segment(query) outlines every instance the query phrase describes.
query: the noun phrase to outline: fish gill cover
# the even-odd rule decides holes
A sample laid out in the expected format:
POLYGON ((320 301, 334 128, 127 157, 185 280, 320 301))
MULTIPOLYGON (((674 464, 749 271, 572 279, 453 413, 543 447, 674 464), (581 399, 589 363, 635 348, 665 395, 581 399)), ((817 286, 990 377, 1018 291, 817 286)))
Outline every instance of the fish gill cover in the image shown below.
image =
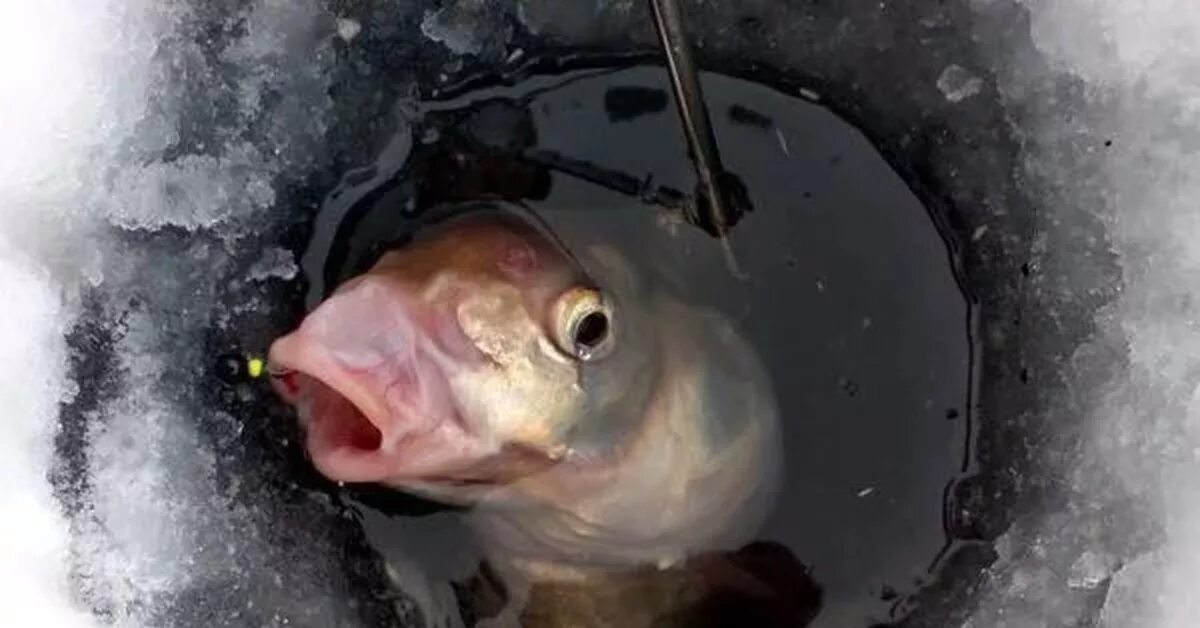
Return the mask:
MULTIPOLYGON (((314 503, 284 480, 297 466, 271 455, 272 435, 227 410, 261 411, 244 389, 203 391, 214 343, 263 344, 276 326, 272 295, 283 294, 295 266, 275 249, 307 215, 289 189, 347 167, 325 140, 335 120, 330 94, 369 83, 367 68, 337 66, 335 51, 365 37, 431 37, 456 54, 504 56, 512 24, 559 39, 613 38, 642 7, 603 0, 583 8, 536 0, 493 4, 467 0, 426 8, 403 2, 360 12, 334 10, 313 0, 197 3, 95 0, 50 0, 0 7, 10 31, 0 42, 0 117, 6 128, 0 152, 0 263, 4 438, 0 440, 0 619, 11 625, 379 625, 348 570, 339 509, 314 503), (271 473, 242 473, 247 454, 271 473)), ((1038 464, 1010 473, 1010 482, 1052 495, 996 533, 996 557, 956 625, 1191 626, 1198 610, 1189 586, 1200 571, 1200 419, 1194 298, 1200 272, 1196 248, 1200 126, 1200 8, 1188 0, 1130 3, 1117 0, 971 0, 965 3, 842 2, 812 33, 815 55, 842 45, 885 51, 891 38, 951 32, 978 45, 969 59, 894 59, 891 107, 909 109, 906 92, 937 94, 944 102, 911 115, 936 117, 998 100, 1017 150, 1012 171, 1000 172, 1034 208, 1028 232, 1013 228, 1021 201, 968 193, 981 165, 999 164, 986 144, 964 149, 937 169, 962 192, 954 201, 984 207, 969 230, 976 250, 1001 255, 1024 249, 1026 327, 1061 328, 1068 350, 1049 348, 1021 379, 1050 392, 1034 415, 984 416, 1023 429, 1038 464)), ((759 55, 788 45, 769 30, 795 19, 785 2, 702 7, 701 43, 720 49, 721 24, 760 30, 759 55), (735 10, 754 19, 720 20, 735 10)), ((984 327, 984 346, 1008 346, 1002 326, 984 327)), ((372 97, 393 99, 404 85, 390 85, 372 97)))

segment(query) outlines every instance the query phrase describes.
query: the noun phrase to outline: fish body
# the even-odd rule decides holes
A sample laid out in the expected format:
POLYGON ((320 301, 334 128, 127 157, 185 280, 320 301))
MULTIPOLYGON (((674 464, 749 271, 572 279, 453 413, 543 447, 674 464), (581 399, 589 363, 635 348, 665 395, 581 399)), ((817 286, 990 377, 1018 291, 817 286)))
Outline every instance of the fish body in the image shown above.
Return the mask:
POLYGON ((768 378, 753 349, 730 322, 714 310, 690 304, 648 283, 616 250, 598 245, 571 252, 536 221, 500 206, 460 215, 421 230, 410 242, 386 253, 366 272, 344 283, 293 331, 272 344, 268 361, 274 387, 295 407, 306 430, 306 446, 316 468, 335 481, 380 483, 448 503, 466 505, 491 562, 531 580, 571 581, 604 570, 676 565, 698 552, 738 548, 751 538, 772 504, 781 469, 778 410, 768 378))

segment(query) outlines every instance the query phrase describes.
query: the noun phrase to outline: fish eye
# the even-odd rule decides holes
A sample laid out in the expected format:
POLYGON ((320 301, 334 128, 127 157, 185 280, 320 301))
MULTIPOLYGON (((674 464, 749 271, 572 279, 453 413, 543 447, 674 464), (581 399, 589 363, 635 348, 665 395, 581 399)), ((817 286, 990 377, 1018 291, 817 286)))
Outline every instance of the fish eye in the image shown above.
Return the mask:
POLYGON ((602 343, 607 335, 608 325, 607 316, 601 312, 591 312, 582 318, 576 326, 574 338, 576 345, 588 348, 593 348, 602 343))
POLYGON ((560 350, 575 358, 586 361, 597 360, 607 355, 611 350, 613 342, 612 317, 611 309, 599 292, 593 289, 577 288, 569 290, 558 298, 554 308, 555 341, 560 350))

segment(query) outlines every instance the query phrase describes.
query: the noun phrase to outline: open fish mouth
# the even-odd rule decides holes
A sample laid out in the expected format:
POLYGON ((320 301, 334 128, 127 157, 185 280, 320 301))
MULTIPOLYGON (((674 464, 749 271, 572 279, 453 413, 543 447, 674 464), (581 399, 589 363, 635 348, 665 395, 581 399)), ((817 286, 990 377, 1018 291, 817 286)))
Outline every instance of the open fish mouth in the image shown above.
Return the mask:
POLYGON ((399 419, 393 414, 383 417, 373 416, 362 408, 376 408, 377 404, 363 388, 350 378, 333 376, 327 381, 297 367, 284 367, 277 364, 271 368, 270 377, 274 389, 285 401, 294 406, 306 434, 306 448, 316 467, 330 479, 348 482, 415 482, 420 484, 486 488, 508 483, 554 465, 557 461, 536 448, 508 443, 489 453, 471 445, 476 442, 456 412, 437 422, 426 421, 423 429, 405 429, 400 437, 384 434, 397 428, 380 427, 401 424, 413 425, 419 421, 399 419), (438 451, 460 454, 449 459, 437 455, 438 451), (445 463, 426 466, 419 463, 440 459, 445 463), (446 447, 454 443, 468 447, 446 447), (363 399, 361 407, 356 399, 363 399))
POLYGON ((285 399, 297 407, 301 422, 311 431, 315 426, 324 429, 320 439, 334 448, 349 447, 364 451, 378 450, 382 445, 382 433, 353 402, 319 379, 295 370, 284 370, 278 373, 271 373, 271 381, 276 391, 285 399), (321 419, 313 421, 314 412, 321 419))
POLYGON ((406 441, 437 426, 438 420, 428 416, 412 417, 402 415, 380 398, 380 393, 372 389, 370 374, 351 372, 330 356, 325 356, 302 338, 289 342, 279 342, 273 351, 271 381, 278 394, 296 409, 299 420, 305 431, 305 446, 315 466, 330 479, 348 482, 377 482, 387 480, 405 467, 406 441))
POLYGON ((283 400, 294 406, 306 434, 306 448, 316 468, 332 480, 348 482, 392 482, 421 478, 460 467, 479 455, 483 444, 474 431, 468 428, 454 404, 445 375, 432 358, 417 349, 407 348, 402 351, 370 351, 340 342, 338 337, 323 333, 323 325, 302 328, 277 340, 271 347, 268 370, 273 387, 283 400))

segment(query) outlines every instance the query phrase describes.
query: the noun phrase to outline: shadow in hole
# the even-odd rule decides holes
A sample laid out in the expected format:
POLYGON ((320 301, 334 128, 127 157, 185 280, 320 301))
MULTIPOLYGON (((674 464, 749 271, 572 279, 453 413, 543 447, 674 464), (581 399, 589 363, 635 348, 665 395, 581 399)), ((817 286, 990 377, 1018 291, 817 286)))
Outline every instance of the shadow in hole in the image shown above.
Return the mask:
MULTIPOLYGON (((733 552, 700 554, 681 566, 663 570, 646 568, 596 576, 584 582, 542 582, 534 584, 525 607, 519 613, 523 628, 551 628, 567 626, 578 628, 737 628, 750 625, 759 628, 802 628, 810 624, 820 611, 823 593, 807 568, 784 545, 759 540, 733 552)), ((480 619, 497 616, 507 602, 507 595, 497 576, 484 563, 475 577, 455 586, 466 626, 475 626, 480 619)))

